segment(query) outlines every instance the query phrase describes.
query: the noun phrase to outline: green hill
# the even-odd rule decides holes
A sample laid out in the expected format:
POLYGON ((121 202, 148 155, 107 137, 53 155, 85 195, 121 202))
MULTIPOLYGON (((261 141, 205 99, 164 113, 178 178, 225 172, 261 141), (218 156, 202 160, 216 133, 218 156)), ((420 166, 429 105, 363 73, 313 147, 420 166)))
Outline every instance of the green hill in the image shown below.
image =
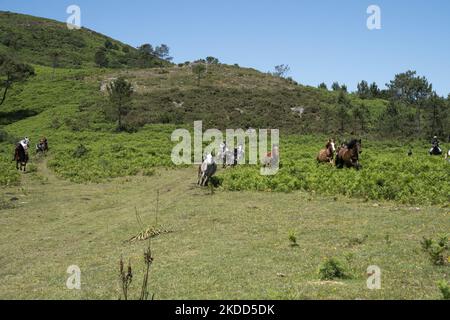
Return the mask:
MULTIPOLYGON (((84 45, 77 50, 76 42, 71 42, 72 35, 63 23, 18 14, 0 13, 2 39, 11 32, 20 40, 17 46, 0 44, 0 50, 33 65, 36 75, 23 82, 14 84, 0 110, 0 168, 3 173, 0 184, 7 184, 18 181, 19 177, 10 161, 12 144, 20 137, 30 136, 33 143, 41 136, 47 136, 50 140, 54 159, 48 163, 59 174, 74 181, 99 181, 105 178, 128 175, 160 165, 170 165, 169 155, 171 147, 170 132, 179 127, 191 128, 195 120, 203 120, 204 128, 279 128, 284 134, 299 134, 314 135, 314 149, 321 147, 326 137, 335 136, 339 141, 352 136, 364 137, 395 136, 383 128, 388 101, 380 99, 359 99, 356 94, 344 94, 345 104, 339 102, 340 92, 304 86, 292 80, 279 77, 252 69, 218 63, 206 64, 206 70, 199 79, 193 72, 193 63, 173 64, 160 60, 151 68, 133 67, 133 63, 124 65, 120 68, 97 68, 92 56, 107 40, 122 48, 129 47, 129 53, 114 49, 107 50, 110 59, 116 56, 126 57, 139 51, 119 42, 85 29, 74 32, 84 45), (107 84, 120 76, 124 77, 132 83, 135 92, 132 99, 132 104, 123 119, 125 131, 117 133, 117 124, 107 115, 110 104, 105 88, 107 84), (54 69, 49 54, 54 49, 59 49, 61 62, 54 69), (75 66, 71 64, 72 55, 78 56, 82 64, 75 66), (90 151, 84 156, 79 158, 72 156, 85 148, 90 151), (363 121, 357 115, 363 111, 363 121)), ((406 130, 414 130, 414 126, 392 122, 403 136, 411 140, 416 139, 406 130)), ((404 107, 406 118, 414 122, 414 108, 404 107)), ((424 112, 422 116, 427 121, 428 114, 424 112)), ((314 159, 315 155, 308 155, 308 159, 314 159)))
MULTIPOLYGON (((91 30, 83 28, 79 30, 69 30, 66 24, 53 20, 26 15, 0 11, 0 53, 8 53, 25 62, 41 65, 50 66, 56 65, 60 67, 82 68, 95 66, 95 54, 100 48, 105 48, 109 66, 117 68, 128 66, 137 66, 142 62, 137 49, 91 30), (104 47, 107 42, 108 49, 104 47)), ((163 65, 168 63, 154 57, 149 65, 163 65)))
MULTIPOLYGON (((208 65, 207 72, 203 75, 199 86, 190 64, 176 66, 151 56, 151 61, 143 61, 139 50, 103 35, 87 29, 69 30, 65 23, 14 13, 0 12, 0 53, 7 53, 25 62, 36 65, 70 69, 54 82, 53 76, 40 76, 49 72, 40 68, 36 77, 12 90, 10 96, 0 112, 16 112, 4 115, 0 123, 6 123, 36 114, 52 106, 64 104, 68 97, 63 91, 90 85, 92 92, 112 78, 121 75, 132 81, 136 89, 133 109, 127 116, 126 123, 134 131, 149 123, 163 123, 186 124, 202 119, 207 126, 220 127, 276 127, 290 132, 301 133, 319 132, 329 134, 337 132, 336 107, 337 93, 300 85, 292 81, 250 69, 220 64, 208 65), (105 48, 110 69, 96 68, 94 57, 99 48, 105 48), (141 69, 141 65, 157 67, 141 69), (113 71, 114 68, 128 71, 113 71), (59 53, 55 61, 54 52, 59 53), (104 47, 109 41, 108 50, 104 47), (83 69, 78 72, 72 69, 83 69), (57 82, 63 80, 64 84, 57 82)), ((386 102, 382 100, 361 100, 353 96, 348 96, 354 106, 365 105, 368 111, 366 122, 367 130, 375 129, 378 115, 385 109, 386 102)), ((349 112, 346 128, 347 132, 357 132, 358 125, 349 112)), ((81 94, 74 93, 70 104, 84 103, 81 94)), ((100 94, 89 98, 100 101, 104 97, 100 94)))

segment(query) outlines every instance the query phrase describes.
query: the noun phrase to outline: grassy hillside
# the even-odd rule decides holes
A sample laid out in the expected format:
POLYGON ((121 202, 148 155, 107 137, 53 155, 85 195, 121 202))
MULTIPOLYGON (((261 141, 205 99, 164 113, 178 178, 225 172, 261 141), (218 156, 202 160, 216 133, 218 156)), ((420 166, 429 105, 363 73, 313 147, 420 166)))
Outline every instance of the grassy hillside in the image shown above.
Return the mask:
MULTIPOLYGON (((94 57, 99 48, 104 48, 106 40, 111 43, 111 48, 107 50, 107 55, 110 67, 117 67, 132 66, 137 64, 139 59, 137 49, 91 30, 84 28, 77 30, 69 30, 65 24, 57 21, 20 14, 0 11, 0 53, 8 53, 21 60, 30 63, 48 66, 53 66, 55 61, 53 58, 54 53, 58 52, 58 57, 56 60, 56 66, 63 67, 82 68, 94 66, 95 62, 94 57)), ((154 58, 154 65, 167 64, 160 59, 154 58)))
MULTIPOLYGON (((203 120, 205 126, 219 128, 277 128, 290 133, 313 133, 334 134, 338 132, 337 109, 336 105, 338 93, 300 85, 291 80, 277 77, 251 69, 221 64, 208 65, 207 71, 201 78, 199 85, 190 65, 186 65, 152 69, 114 72, 105 79, 106 82, 119 76, 123 76, 132 82, 136 90, 133 109, 126 119, 131 127, 138 128, 144 124, 157 123, 191 124, 196 120, 203 120), (302 113, 297 112, 300 108, 302 113)), ((380 114, 385 110, 386 100, 362 100, 353 95, 349 95, 350 102, 356 106, 364 104, 368 110, 366 128, 371 131, 376 125, 380 114)), ((345 128, 346 132, 360 133, 359 124, 349 115, 345 128)))

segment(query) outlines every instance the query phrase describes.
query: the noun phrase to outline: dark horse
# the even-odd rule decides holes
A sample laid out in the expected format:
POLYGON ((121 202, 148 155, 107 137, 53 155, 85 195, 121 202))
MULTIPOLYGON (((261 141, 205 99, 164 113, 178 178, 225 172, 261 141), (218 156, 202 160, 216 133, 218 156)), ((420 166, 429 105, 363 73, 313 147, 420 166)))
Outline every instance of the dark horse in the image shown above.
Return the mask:
POLYGON ((362 153, 361 140, 352 139, 349 143, 342 146, 338 148, 336 159, 336 168, 343 168, 344 166, 349 168, 353 167, 358 170, 362 167, 359 163, 359 155, 362 153))
POLYGON ((429 153, 431 154, 429 155, 439 156, 443 154, 443 152, 441 148, 440 149, 439 145, 434 145, 432 149, 431 149, 429 153))
POLYGON ((16 160, 16 166, 17 170, 24 171, 25 173, 26 169, 26 166, 29 159, 28 154, 25 150, 21 143, 18 143, 15 149, 14 160, 15 162, 16 160), (20 168, 19 170, 19 166, 20 164, 20 168))

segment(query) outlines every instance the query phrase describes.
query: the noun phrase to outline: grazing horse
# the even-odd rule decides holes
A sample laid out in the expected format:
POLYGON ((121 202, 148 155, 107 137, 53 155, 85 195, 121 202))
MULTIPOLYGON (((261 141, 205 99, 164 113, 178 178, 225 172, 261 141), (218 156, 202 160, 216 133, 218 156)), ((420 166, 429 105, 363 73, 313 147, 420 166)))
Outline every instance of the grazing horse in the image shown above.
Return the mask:
POLYGON ((15 150, 14 159, 13 161, 16 161, 16 166, 17 170, 24 171, 25 173, 26 169, 26 166, 29 159, 28 154, 25 149, 20 142, 16 146, 15 150), (20 168, 19 170, 19 166, 20 164, 20 168))
POLYGON ((201 186, 208 186, 209 181, 214 174, 216 173, 217 169, 217 165, 212 157, 213 156, 208 155, 207 157, 199 167, 198 170, 198 182, 197 184, 201 186))
POLYGON ((359 154, 362 154, 361 140, 352 139, 348 144, 341 146, 338 150, 336 158, 336 168, 343 168, 344 166, 349 168, 353 167, 358 170, 362 167, 359 163, 359 154))
POLYGON ((319 163, 333 163, 335 151, 336 151, 335 147, 335 143, 333 139, 329 139, 328 143, 326 144, 325 149, 322 149, 319 153, 317 157, 318 164, 319 163))
POLYGON ((44 138, 41 138, 39 142, 36 146, 36 153, 41 153, 45 154, 48 150, 48 142, 47 138, 43 137, 44 138))

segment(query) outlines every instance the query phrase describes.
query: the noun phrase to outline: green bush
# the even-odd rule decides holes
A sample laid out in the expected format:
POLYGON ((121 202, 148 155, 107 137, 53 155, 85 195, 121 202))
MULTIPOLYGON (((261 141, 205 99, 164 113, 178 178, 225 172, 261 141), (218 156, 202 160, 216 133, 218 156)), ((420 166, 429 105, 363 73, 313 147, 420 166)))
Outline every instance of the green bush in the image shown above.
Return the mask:
POLYGON ((448 257, 449 243, 449 235, 442 235, 436 240, 429 238, 424 237, 421 243, 422 249, 429 254, 431 260, 434 265, 444 265, 448 263, 449 255, 448 257))
POLYGON ((335 258, 327 258, 319 267, 319 276, 321 280, 327 280, 342 279, 349 278, 349 276, 342 262, 335 258))
POLYGON ((450 300, 450 287, 449 283, 446 280, 442 280, 438 282, 438 287, 442 294, 444 300, 450 300))

